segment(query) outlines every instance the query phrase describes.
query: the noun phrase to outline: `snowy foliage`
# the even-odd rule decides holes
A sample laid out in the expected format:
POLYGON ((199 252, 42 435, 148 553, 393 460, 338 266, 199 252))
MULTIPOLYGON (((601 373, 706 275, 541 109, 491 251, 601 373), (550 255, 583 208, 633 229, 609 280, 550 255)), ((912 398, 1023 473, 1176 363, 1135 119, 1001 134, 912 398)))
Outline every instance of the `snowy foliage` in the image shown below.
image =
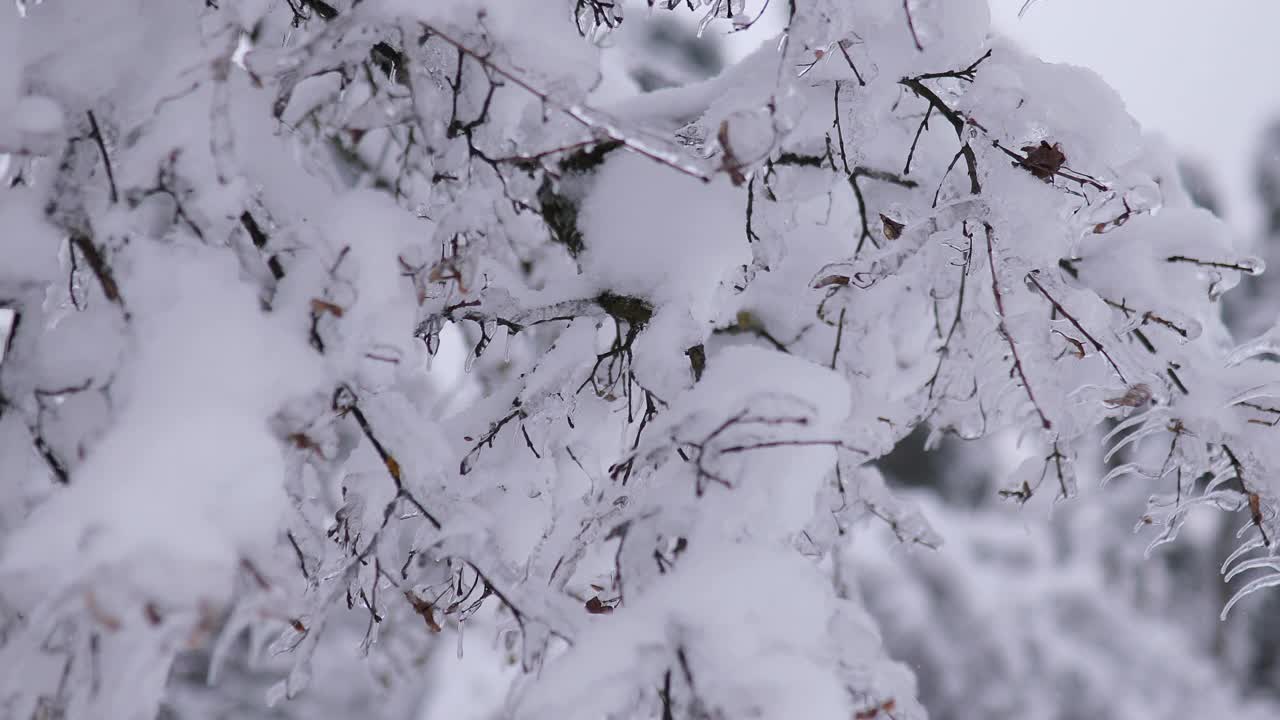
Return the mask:
MULTIPOLYGON (((1243 707, 1197 656, 1141 624, 1158 622, 1108 596, 1092 559, 1064 569, 1050 561, 1053 535, 956 513, 893 489, 877 463, 917 429, 938 442, 1017 437, 1022 460, 998 486, 1002 498, 1033 510, 1079 494, 1078 474, 1148 499, 1129 515, 1101 513, 1120 538, 1135 523, 1153 548, 1172 541, 1199 507, 1239 513, 1223 572, 1253 578, 1211 610, 1224 613, 1253 591, 1278 584, 1280 375, 1266 357, 1280 352, 1275 328, 1238 346, 1220 319, 1222 294, 1263 269, 1183 187, 1173 153, 1140 130, 1116 95, 1089 70, 1040 62, 990 33, 986 0, 772 0, 786 29, 712 79, 651 57, 664 86, 646 94, 602 82, 602 49, 632 14, 694 11, 705 34, 749 31, 770 7, 740 0, 659 0, 624 8, 602 0, 220 0, 213 2, 49 0, 0 13, 0 148, 7 160, 0 222, 0 717, 243 717, 268 704, 287 716, 413 715, 435 690, 467 633, 484 632, 500 702, 484 712, 513 718, 923 718, 925 696, 950 704, 938 717, 1130 717, 1243 707), (882 640, 887 607, 983 629, 981 642, 916 637, 916 645, 1014 685, 1036 686, 1028 667, 1075 682, 1098 705, 1053 714, 1051 698, 924 687, 882 640), (1181 696, 1137 678, 1107 703, 1104 671, 1072 655, 1087 645, 1120 668, 1152 653, 1181 696), (998 618, 930 598, 930 588, 965 589, 1025 572, 998 618), (888 554, 868 540, 878 527, 913 552, 888 554), (253 696, 220 697, 209 688, 231 677, 253 696), (1097 639, 1068 637, 1083 624, 1097 639)), ((1094 514, 1073 536, 1102 532, 1094 514)))

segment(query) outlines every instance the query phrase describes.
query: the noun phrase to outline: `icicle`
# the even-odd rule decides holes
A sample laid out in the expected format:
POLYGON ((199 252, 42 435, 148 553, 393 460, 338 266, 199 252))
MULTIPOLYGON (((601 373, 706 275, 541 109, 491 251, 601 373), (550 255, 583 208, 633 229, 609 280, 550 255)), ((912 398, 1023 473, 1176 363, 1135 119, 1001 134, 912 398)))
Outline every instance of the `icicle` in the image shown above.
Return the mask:
POLYGON ((1134 444, 1147 437, 1154 434, 1165 431, 1163 425, 1149 425, 1134 432, 1117 442, 1105 455, 1103 459, 1104 463, 1109 461, 1121 450, 1129 445, 1134 444))
POLYGON ((1224 483, 1234 479, 1237 475, 1233 467, 1229 467, 1220 471, 1213 477, 1207 485, 1205 490, 1205 494, 1209 494, 1224 483))
POLYGON ((1257 399, 1280 397, 1280 382, 1270 382, 1250 388, 1232 397, 1229 401, 1228 406, 1235 405, 1257 399))
POLYGON ((1224 280, 1220 274, 1214 273, 1215 278, 1208 287, 1208 296, 1211 301, 1218 301, 1226 292, 1234 287, 1234 285, 1228 285, 1224 280))
POLYGON ((1266 557, 1254 558, 1240 563, 1234 567, 1224 575, 1223 582, 1229 582, 1239 574, 1254 569, 1267 568, 1280 571, 1280 558, 1268 556, 1266 557))
POLYGON ((1249 531, 1258 528, 1251 518, 1237 531, 1235 537, 1239 539, 1246 535, 1249 531))
POLYGON ((1199 497, 1182 501, 1188 505, 1199 505, 1212 504, 1217 509, 1227 512, 1235 512, 1243 508, 1245 503, 1240 495, 1234 491, 1220 491, 1212 493, 1207 493, 1199 497))
MULTIPOLYGON (((1185 521, 1188 514, 1186 508, 1182 508, 1174 513, 1165 524, 1165 528, 1147 547, 1144 552, 1144 558, 1149 559, 1155 550, 1155 549, 1176 539, 1177 535, 1185 521)), ((1146 523, 1140 523, 1140 527, 1146 523)))
POLYGON ((1154 479, 1153 474, 1147 471, 1138 463, 1126 463, 1112 469, 1100 480, 1100 487, 1105 487, 1112 481, 1125 475, 1134 474, 1149 479, 1154 479))
POLYGON ((1265 542, 1259 538, 1241 545, 1228 556, 1221 566, 1220 573, 1225 574, 1229 566, 1240 557, 1255 549, 1265 546, 1265 542))
POLYGON ((1273 586, 1280 585, 1280 574, 1273 574, 1255 580, 1246 585, 1238 591, 1232 597, 1227 603, 1220 615, 1220 620, 1224 622, 1228 614, 1234 605, 1247 596, 1259 590, 1273 586))
POLYGON ((237 606, 231 613, 220 632, 211 652, 206 678, 206 682, 209 686, 213 686, 217 683, 220 671, 229 653, 245 628, 248 624, 237 606))
POLYGON ((275 708, 280 702, 286 698, 287 693, 286 680, 280 680, 273 684, 267 691, 265 695, 265 701, 268 708, 275 708))
POLYGON ((720 8, 720 2, 715 2, 700 21, 696 36, 700 40, 711 22, 715 19, 720 8))
POLYGON ((1266 269, 1266 264, 1263 259, 1256 257, 1247 257, 1239 260, 1235 263, 1242 272, 1252 276, 1258 276, 1264 273, 1266 269))
POLYGON ((1104 437, 1101 442, 1104 446, 1112 441, 1116 436, 1125 431, 1148 420, 1154 420, 1159 419, 1168 412, 1162 409, 1157 409, 1141 415, 1135 415, 1117 424, 1115 428, 1104 437))
POLYGON ((1231 367, 1236 366, 1246 361, 1262 355, 1273 355, 1280 356, 1280 338, 1274 332, 1270 331, 1237 346, 1226 358, 1226 366, 1231 367))

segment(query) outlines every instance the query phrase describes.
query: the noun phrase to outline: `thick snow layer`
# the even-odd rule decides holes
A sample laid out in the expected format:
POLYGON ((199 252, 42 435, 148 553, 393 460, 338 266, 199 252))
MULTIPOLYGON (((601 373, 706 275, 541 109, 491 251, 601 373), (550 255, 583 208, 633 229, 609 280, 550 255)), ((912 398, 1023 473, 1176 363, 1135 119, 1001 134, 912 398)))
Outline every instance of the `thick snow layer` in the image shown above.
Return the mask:
POLYGON ((274 544, 286 506, 282 485, 284 471, 280 443, 268 430, 267 419, 287 400, 315 387, 321 375, 300 334, 261 313, 253 296, 224 257, 201 251, 171 251, 145 259, 130 278, 139 338, 131 367, 115 382, 113 396, 121 406, 118 422, 89 453, 66 490, 38 509, 4 549, 2 572, 29 574, 31 582, 54 594, 69 584, 106 582, 123 569, 147 598, 188 604, 199 598, 223 600, 241 560, 263 552, 274 544))
POLYGON ((734 188, 723 175, 707 185, 634 153, 613 152, 597 174, 594 187, 581 207, 580 218, 586 249, 583 258, 583 274, 596 283, 599 290, 645 298, 657 304, 685 308, 695 318, 705 321, 712 315, 710 304, 718 285, 751 260, 742 233, 746 196, 742 188, 734 188))

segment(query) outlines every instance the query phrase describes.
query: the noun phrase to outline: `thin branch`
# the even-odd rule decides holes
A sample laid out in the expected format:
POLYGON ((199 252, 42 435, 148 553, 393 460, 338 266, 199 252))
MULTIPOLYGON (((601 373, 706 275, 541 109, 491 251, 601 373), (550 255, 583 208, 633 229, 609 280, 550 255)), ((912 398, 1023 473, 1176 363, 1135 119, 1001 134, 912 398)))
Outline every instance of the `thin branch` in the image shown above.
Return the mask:
POLYGON ((848 175, 848 181, 853 191, 858 204, 861 224, 861 232, 859 241, 854 253, 855 258, 860 252, 866 240, 871 239, 873 244, 878 246, 870 230, 868 219, 866 203, 858 180, 864 177, 900 186, 906 188, 915 188, 918 184, 913 180, 900 177, 892 173, 862 166, 857 166, 848 175))
POLYGON ((782 440, 764 441, 752 443, 725 447, 717 449, 720 454, 728 454, 783 447, 805 447, 812 446, 845 447, 843 441, 836 439, 815 439, 811 440, 795 439, 786 439, 782 440))
MULTIPOLYGON (((952 126, 957 136, 963 143, 960 149, 948 168, 947 174, 961 156, 965 158, 971 186, 971 194, 979 194, 981 190, 978 174, 976 155, 969 143, 964 141, 964 129, 968 120, 948 105, 931 89, 918 78, 904 78, 898 83, 911 90, 914 94, 928 102, 931 108, 936 109, 952 126)), ((935 193, 935 206, 938 197, 935 193)), ((915 144, 913 141, 912 154, 915 144)), ((976 67, 976 63, 971 67, 976 67)))
POLYGON ((917 51, 924 51, 917 33, 910 7, 910 0, 903 0, 903 7, 908 27, 917 51))
POLYGON ((36 426, 29 424, 33 445, 40 455, 45 461, 53 475, 55 481, 61 485, 69 485, 70 479, 70 474, 65 464, 58 457, 36 426))
POLYGON ((1242 464, 1230 447, 1224 444, 1223 449, 1228 458, 1230 464, 1246 493, 1251 513, 1251 519, 1260 531, 1261 538, 1266 546, 1270 547, 1271 541, 1264 528, 1261 510, 1260 494, 1255 490, 1250 489, 1242 464))
POLYGON ((641 155, 691 177, 707 182, 711 181, 711 174, 691 164, 677 152, 655 146, 622 133, 610 120, 587 106, 559 101, 514 73, 493 62, 488 55, 476 51, 431 23, 422 23, 423 28, 477 62, 491 72, 504 78, 538 98, 546 105, 559 111, 578 123, 616 142, 641 155))
POLYGON ((371 425, 358 404, 358 400, 354 392, 343 384, 335 393, 333 400, 333 409, 341 414, 350 414, 356 421, 358 425, 375 450, 395 485, 397 492, 395 499, 407 499, 435 529, 442 529, 442 525, 409 491, 403 481, 401 465, 375 434, 371 425))
POLYGON ((1082 324, 1061 305, 1047 290, 1040 282, 1037 276, 1039 271, 1034 270, 1028 274, 1027 278, 1051 304, 1055 310, 1066 318, 1094 347, 1108 362, 1123 382, 1129 383, 1118 365, 1100 342, 1084 328, 1082 324))
POLYGON ((966 123, 965 118, 947 104, 931 89, 917 78, 904 78, 898 82, 909 89, 915 94, 928 102, 943 115, 952 126, 958 138, 963 138, 963 129, 966 123))
POLYGON ((846 312, 847 308, 842 306, 837 328, 837 334, 832 354, 830 365, 831 369, 835 369, 841 346, 845 323, 846 312))
POLYGON ((936 384, 939 377, 944 360, 949 353, 950 344, 955 333, 961 322, 968 276, 972 258, 972 234, 964 233, 969 242, 968 248, 964 251, 964 260, 961 266, 961 275, 957 297, 956 311, 946 336, 938 351, 939 357, 932 376, 926 384, 929 398, 932 399, 936 384))
POLYGON ((114 173, 101 131, 93 111, 89 110, 87 114, 91 130, 90 134, 97 146, 102 158, 109 184, 110 199, 112 204, 118 204, 119 198, 114 173))
POLYGON ((874 503, 864 500, 863 504, 871 515, 884 522, 892 531, 899 542, 918 544, 933 550, 937 550, 939 545, 922 537, 918 534, 909 534, 905 533, 899 520, 882 511, 874 503))
POLYGON ((1183 395, 1189 395, 1189 390, 1175 371, 1180 367, 1175 364, 1170 362, 1165 372, 1183 395))
POLYGON ((287 537, 294 551, 301 571, 305 579, 310 580, 310 575, 307 569, 304 554, 295 536, 292 531, 287 531, 287 537))
MULTIPOLYGON (((994 231, 990 223, 983 221, 985 231, 992 284, 992 290, 999 319, 999 331, 1009 345, 1013 361, 1014 369, 1018 375, 1026 393, 1041 421, 1042 427, 1047 430, 1051 429, 1052 425, 1034 395, 1033 390, 1025 373, 1023 365, 1017 349, 1017 345, 1006 323, 1006 315, 1002 294, 999 288, 993 244, 994 231)), ((965 232, 968 237, 968 231, 966 227, 965 232)))
POLYGON ((986 59, 990 58, 992 54, 992 50, 988 48, 987 52, 963 69, 921 74, 914 77, 915 80, 952 78, 968 82, 974 82, 976 75, 976 70, 986 59))
POLYGON ((918 128, 911 145, 909 151, 903 171, 903 175, 909 175, 912 162, 919 141, 924 131, 928 129, 928 121, 935 107, 932 104, 927 107, 926 112, 918 128))
MULTIPOLYGON (((100 285, 107 299, 125 309, 124 303, 118 286, 111 268, 97 247, 88 236, 81 234, 71 235, 71 241, 85 259, 100 285)), ((129 316, 126 309, 125 316, 129 316)))
POLYGON ((849 54, 844 39, 836 43, 844 57, 847 63, 855 75, 855 77, 858 81, 860 86, 866 86, 866 82, 863 78, 853 62, 851 57, 849 54))
POLYGON ((937 207, 938 202, 947 177, 961 157, 966 157, 967 168, 970 181, 970 193, 976 195, 981 192, 981 186, 977 174, 976 157, 970 145, 966 142, 957 152, 943 174, 932 201, 932 207, 937 207))
MULTIPOLYGON (((265 252, 269 239, 255 218, 246 210, 240 216, 240 222, 249 235, 254 246, 259 250, 265 252)), ((276 282, 284 277, 284 270, 276 254, 272 254, 267 257, 267 266, 276 282)))
POLYGON ((1251 275, 1257 272, 1256 267, 1239 263, 1203 260, 1179 255, 1166 257, 1166 261, 1170 263, 1188 263, 1203 267, 1217 268, 1234 270, 1251 275))

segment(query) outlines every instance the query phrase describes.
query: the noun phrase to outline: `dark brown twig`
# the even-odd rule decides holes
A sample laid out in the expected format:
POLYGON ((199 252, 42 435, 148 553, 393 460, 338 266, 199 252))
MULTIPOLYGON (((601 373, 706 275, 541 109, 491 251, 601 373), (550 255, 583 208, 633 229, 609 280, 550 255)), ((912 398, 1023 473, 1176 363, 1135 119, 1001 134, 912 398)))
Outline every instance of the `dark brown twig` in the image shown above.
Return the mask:
POLYGON ((1083 327, 1081 323, 1062 306, 1047 290, 1040 282, 1037 276, 1039 271, 1034 270, 1028 274, 1027 278, 1051 304, 1055 310, 1069 321, 1093 346, 1108 362, 1123 382, 1128 382, 1120 368, 1102 344, 1083 327))
POLYGON ((918 36, 910 8, 910 0, 903 0, 903 7, 908 27, 917 51, 924 51, 918 36))
POLYGON ((118 203, 119 198, 113 170, 103 136, 93 111, 89 110, 87 114, 90 125, 90 134, 97 146, 102 158, 109 185, 110 200, 112 204, 118 203))
POLYGON ((124 309, 124 303, 122 298, 112 270, 97 247, 88 236, 81 234, 75 234, 70 238, 73 245, 80 251, 100 285, 106 298, 124 309))
MULTIPOLYGON (((990 223, 984 222, 990 270, 992 282, 992 290, 999 319, 999 331, 1009 345, 1013 361, 1014 370, 1018 375, 1026 393, 1041 421, 1042 427, 1047 430, 1051 429, 1052 425, 1037 400, 1027 377, 1013 337, 1006 323, 1006 315, 1002 294, 999 288, 993 244, 994 231, 990 223)), ((968 237, 968 231, 966 227, 965 232, 968 237)))

